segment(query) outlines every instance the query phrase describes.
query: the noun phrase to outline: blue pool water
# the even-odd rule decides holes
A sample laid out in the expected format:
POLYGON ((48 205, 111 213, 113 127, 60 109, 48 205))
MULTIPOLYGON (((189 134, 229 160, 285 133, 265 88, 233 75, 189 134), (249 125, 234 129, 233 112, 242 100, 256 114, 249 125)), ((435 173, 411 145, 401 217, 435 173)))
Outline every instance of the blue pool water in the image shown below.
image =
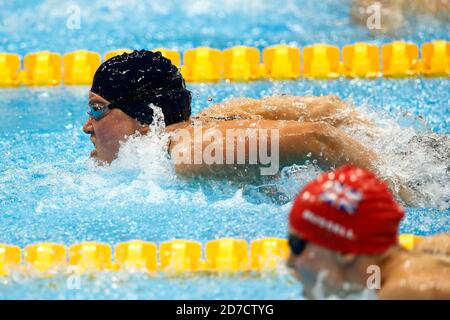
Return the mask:
MULTIPOLYGON (((161 142, 157 138, 137 139, 125 145, 123 151, 111 166, 95 167, 88 158, 92 144, 80 128, 86 119, 87 87, 0 89, 0 242, 23 246, 40 240, 71 244, 79 241, 92 240, 114 244, 134 238, 157 242, 178 238, 206 241, 226 236, 249 240, 267 236, 285 237, 287 226, 286 219, 292 200, 299 188, 319 172, 312 164, 299 163, 297 167, 285 169, 282 174, 271 181, 245 185, 226 181, 184 180, 176 176, 169 161, 159 149, 161 142), (267 190, 276 190, 275 196, 269 196, 267 190)), ((82 15, 80 30, 66 29, 67 7, 58 1, 22 1, 0 2, 0 50, 21 53, 47 49, 62 53, 81 48, 102 52, 119 47, 148 48, 164 46, 181 50, 194 46, 207 45, 222 48, 237 44, 253 45, 260 48, 275 43, 285 42, 301 46, 321 41, 342 46, 365 38, 379 44, 399 37, 419 43, 438 38, 448 39, 447 25, 423 17, 394 37, 373 37, 363 28, 352 25, 348 18, 348 1, 286 1, 286 7, 270 1, 249 1, 250 10, 243 10, 238 1, 227 1, 220 5, 213 1, 128 1, 127 6, 118 1, 71 1, 80 6, 82 15)), ((299 95, 321 95, 333 93, 353 104, 383 128, 382 139, 373 141, 358 130, 348 129, 350 134, 369 144, 391 161, 390 168, 414 181, 420 181, 425 200, 421 208, 407 208, 407 215, 401 225, 401 231, 424 235, 450 230, 450 177, 445 164, 437 162, 421 148, 411 150, 406 158, 398 156, 412 136, 428 132, 450 134, 450 79, 420 79, 392 80, 380 79, 372 81, 313 81, 200 84, 191 84, 194 114, 212 104, 237 96, 259 97, 283 93, 299 95)), ((301 286, 281 267, 277 274, 243 277, 149 278, 145 276, 105 273, 93 279, 83 279, 80 290, 68 289, 64 277, 52 279, 0 279, 0 298, 194 298, 301 299, 301 286)))

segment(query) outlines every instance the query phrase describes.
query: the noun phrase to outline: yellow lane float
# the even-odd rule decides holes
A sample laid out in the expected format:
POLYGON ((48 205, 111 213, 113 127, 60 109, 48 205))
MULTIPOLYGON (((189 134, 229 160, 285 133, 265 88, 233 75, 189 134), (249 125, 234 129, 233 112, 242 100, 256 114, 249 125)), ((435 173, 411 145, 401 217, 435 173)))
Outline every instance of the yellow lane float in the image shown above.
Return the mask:
POLYGON ((9 275, 9 274, 11 270, 16 268, 20 265, 21 261, 21 251, 19 247, 17 246, 8 245, 4 244, 0 244, 0 276, 4 276, 9 275))
POLYGON ((325 44, 316 44, 316 45, 305 47, 303 50, 303 69, 304 77, 318 79, 337 79, 340 75, 340 53, 338 47, 325 44))
POLYGON ((136 270, 144 270, 150 272, 157 272, 157 246, 155 243, 140 241, 142 240, 135 240, 118 244, 115 248, 115 262, 119 265, 120 269, 131 271, 136 270))
POLYGON ((423 63, 422 68, 423 73, 427 76, 450 76, 450 42, 441 40, 423 44, 422 49, 422 59, 423 63))
POLYGON ((396 41, 389 44, 382 45, 382 71, 384 76, 389 77, 402 77, 413 76, 418 74, 420 70, 420 66, 418 58, 419 52, 417 45, 401 41, 396 41))
POLYGON ((276 80, 295 80, 299 78, 301 74, 300 59, 300 49, 298 48, 285 45, 278 45, 270 47, 263 49, 263 54, 264 72, 265 76, 271 79, 276 80))
POLYGON ((223 53, 224 69, 224 77, 226 80, 237 81, 248 81, 255 80, 260 78, 260 54, 257 48, 242 46, 236 46, 236 47, 225 49, 223 53))
POLYGON ((61 82, 62 74, 61 70, 62 66, 62 59, 60 54, 47 51, 43 51, 41 52, 31 53, 25 56, 24 61, 24 70, 21 76, 23 83, 30 86, 44 86, 59 85, 61 82))
POLYGON ((190 49, 185 52, 184 57, 184 64, 181 71, 187 82, 217 82, 221 79, 223 70, 222 66, 223 60, 221 50, 204 47, 199 47, 201 48, 190 49))
POLYGON ((60 244, 52 243, 37 243, 26 246, 24 250, 24 258, 26 265, 41 272, 48 271, 52 269, 56 269, 63 266, 67 264, 67 250, 65 246, 60 244))
POLYGON ((4 53, 0 52, 0 87, 13 87, 19 85, 19 78, 21 66, 20 58, 18 54, 4 53))
POLYGON ((350 45, 344 46, 342 51, 343 55, 343 61, 344 75, 348 77, 375 78, 379 76, 380 71, 379 52, 379 48, 375 45, 361 42, 350 45))
POLYGON ((247 271, 249 266, 248 251, 247 241, 243 240, 227 238, 206 242, 206 262, 208 271, 232 272, 247 271))
POLYGON ((251 270, 263 270, 274 269, 278 267, 280 262, 286 260, 289 254, 289 250, 288 243, 286 239, 273 238, 265 238, 252 241, 250 250, 251 254, 251 270))
POLYGON ((95 72, 101 63, 101 58, 99 53, 83 50, 78 50, 64 55, 64 83, 67 85, 91 85, 95 72))
POLYGON ((84 242, 72 245, 69 249, 69 264, 77 268, 82 272, 100 271, 104 270, 111 269, 113 265, 111 260, 112 258, 112 252, 111 248, 108 244, 90 241, 91 242, 84 242))
POLYGON ((201 243, 195 241, 181 240, 174 240, 161 243, 160 248, 160 270, 163 271, 172 272, 176 273, 198 271, 202 269, 201 257, 202 255, 202 248, 201 243))

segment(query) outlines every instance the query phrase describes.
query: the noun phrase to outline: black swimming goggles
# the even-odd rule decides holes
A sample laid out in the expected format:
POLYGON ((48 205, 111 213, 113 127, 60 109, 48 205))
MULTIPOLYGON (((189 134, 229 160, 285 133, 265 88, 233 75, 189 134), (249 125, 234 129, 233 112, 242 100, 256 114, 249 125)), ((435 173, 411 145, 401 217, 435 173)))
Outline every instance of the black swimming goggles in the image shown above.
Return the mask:
POLYGON ((98 103, 92 103, 94 104, 89 104, 89 110, 87 113, 89 116, 96 120, 99 120, 106 116, 111 110, 113 107, 111 103, 107 105, 102 105, 98 103))
POLYGON ((288 237, 288 244, 290 248, 292 254, 298 256, 302 254, 305 249, 308 242, 305 240, 293 234, 289 234, 288 237))

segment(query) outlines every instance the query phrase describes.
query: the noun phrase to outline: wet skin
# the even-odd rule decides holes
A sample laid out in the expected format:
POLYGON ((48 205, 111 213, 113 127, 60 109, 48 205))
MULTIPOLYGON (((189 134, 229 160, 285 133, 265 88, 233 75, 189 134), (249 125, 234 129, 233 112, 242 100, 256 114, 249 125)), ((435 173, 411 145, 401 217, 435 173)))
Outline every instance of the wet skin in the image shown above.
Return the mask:
MULTIPOLYGON (((300 161, 310 154, 318 160, 318 164, 327 168, 331 165, 337 166, 350 162, 360 167, 376 171, 376 164, 379 159, 375 153, 350 137, 336 127, 344 121, 353 122, 355 118, 352 113, 345 113, 348 117, 344 119, 335 120, 331 115, 341 112, 341 103, 334 97, 279 97, 264 99, 261 103, 271 102, 267 110, 258 106, 260 102, 250 101, 257 113, 241 119, 231 120, 218 120, 210 116, 222 116, 226 113, 235 113, 240 109, 248 115, 249 111, 242 104, 242 100, 247 103, 248 99, 235 99, 223 105, 213 106, 203 111, 197 119, 202 121, 204 132, 211 129, 219 131, 224 138, 228 129, 252 129, 256 128, 271 131, 276 129, 279 133, 279 148, 280 166, 291 165, 300 161), (295 120, 301 116, 304 122, 295 120)), ((96 150, 90 154, 98 159, 109 163, 116 158, 121 142, 125 141, 127 137, 137 132, 144 134, 149 131, 148 126, 144 126, 118 109, 114 109, 99 121, 90 117, 83 127, 84 132, 90 134, 96 150)), ((176 172, 182 175, 203 174, 209 175, 219 172, 215 165, 201 164, 187 164, 175 165, 176 172)), ((174 131, 170 147, 170 152, 176 164, 179 154, 173 154, 172 150, 179 142, 177 133, 178 129, 186 129, 193 137, 193 128, 190 120, 166 126, 166 131, 174 131)), ((108 104, 107 100, 91 92, 89 96, 89 103, 108 104)), ((180 145, 178 150, 193 150, 191 142, 181 142, 187 145, 180 145)), ((236 165, 220 165, 220 171, 229 169, 234 172, 236 165)), ((209 144, 205 141, 203 148, 209 144)))
MULTIPOLYGON (((252 172, 259 173, 260 163, 253 165, 240 165, 236 163, 229 164, 187 163, 180 161, 185 152, 195 152, 191 141, 180 141, 182 131, 192 137, 194 133, 192 121, 202 121, 204 133, 212 129, 217 131, 222 137, 226 137, 227 130, 259 128, 271 134, 274 130, 279 132, 278 150, 279 156, 279 168, 298 163, 303 163, 307 155, 311 155, 324 170, 350 163, 373 172, 383 178, 384 174, 380 169, 381 159, 374 151, 352 138, 339 128, 343 125, 362 124, 367 125, 367 130, 372 130, 373 125, 353 110, 349 109, 340 99, 334 96, 313 97, 277 96, 258 100, 243 98, 232 99, 221 104, 212 106, 204 110, 197 116, 185 121, 168 125, 165 130, 172 133, 169 149, 177 174, 184 176, 203 176, 213 178, 235 177, 237 179, 248 179, 252 172), (222 120, 234 115, 238 115, 238 119, 230 120, 222 120)), ((115 108, 100 120, 89 118, 83 127, 84 132, 90 135, 96 149, 90 155, 103 162, 110 163, 116 158, 121 144, 130 136, 136 133, 145 134, 149 133, 149 127, 130 117, 119 109, 115 108)), ((400 184, 398 195, 409 205, 414 205, 412 194, 409 189, 400 184)), ((109 105, 108 101, 90 91, 89 96, 89 104, 109 105)), ((393 191, 398 184, 398 178, 391 175, 385 179, 393 191)), ((247 139, 244 156, 247 164, 250 156, 247 139)), ((210 142, 204 141, 202 147, 205 151, 210 142)), ((222 153, 226 154, 225 143, 222 153)))
MULTIPOLYGON (((353 293, 362 292, 367 286, 367 280, 372 274, 367 271, 369 266, 378 266, 380 270, 380 282, 381 288, 375 291, 380 299, 450 299, 450 282, 443 279, 450 279, 450 232, 428 237, 416 246, 413 251, 409 252, 397 246, 392 247, 382 254, 376 255, 363 255, 341 254, 309 242, 301 255, 290 255, 286 264, 293 270, 295 276, 302 282, 304 296, 308 298, 324 298, 332 295, 343 298, 353 293), (316 290, 320 281, 322 292, 316 290)), ((299 235, 294 230, 290 229, 292 233, 299 235)))
MULTIPOLYGON (((107 115, 97 121, 90 116, 83 126, 83 131, 91 136, 91 140, 95 147, 95 148, 91 153, 91 157, 110 163, 116 158, 120 147, 120 143, 126 141, 126 138, 138 132, 145 135, 148 131, 148 126, 143 126, 136 120, 130 117, 120 110, 121 109, 113 108, 107 115)), ((109 104, 109 102, 103 98, 91 92, 89 94, 89 104, 98 104, 105 106, 109 104)))

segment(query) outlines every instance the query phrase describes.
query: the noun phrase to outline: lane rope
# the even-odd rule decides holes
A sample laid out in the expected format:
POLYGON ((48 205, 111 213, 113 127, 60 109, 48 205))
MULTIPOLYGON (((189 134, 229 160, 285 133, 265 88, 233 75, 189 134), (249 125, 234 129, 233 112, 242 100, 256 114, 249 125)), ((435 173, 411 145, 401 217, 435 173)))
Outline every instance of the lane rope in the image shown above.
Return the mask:
MULTIPOLYGON (((340 77, 370 79, 379 77, 400 78, 419 76, 430 77, 450 77, 450 41, 438 40, 422 44, 420 50, 417 44, 401 41, 396 41, 382 45, 381 48, 374 44, 363 42, 347 45, 341 49, 336 46, 325 44, 313 44, 302 49, 282 44, 263 49, 262 56, 257 48, 245 46, 239 46, 222 50, 206 47, 193 48, 185 51, 182 66, 180 53, 175 50, 160 48, 153 49, 172 61, 174 65, 178 66, 187 82, 218 82, 222 80, 242 82, 267 79, 272 80, 297 80, 301 78, 314 79, 336 79, 340 77)), ((0 53, 0 87, 37 86, 76 85, 90 85, 95 72, 102 61, 100 53, 84 50, 79 50, 62 55, 48 51, 29 53, 22 59, 17 53, 0 53)), ((126 52, 131 52, 131 49, 119 49, 105 53, 104 60, 126 52)))
MULTIPOLYGON (((199 241, 185 240, 174 240, 163 242, 159 244, 138 240, 134 240, 117 244, 114 248, 114 252, 109 244, 92 241, 76 243, 68 247, 62 244, 47 242, 43 242, 31 244, 22 249, 16 245, 0 244, 0 276, 7 276, 15 270, 30 271, 48 275, 69 268, 73 271, 74 267, 79 273, 105 271, 142 271, 152 274, 159 272, 174 273, 211 272, 223 272, 228 273, 275 270, 280 264, 285 262, 289 254, 289 247, 286 239, 272 237, 254 240, 249 243, 243 239, 225 238, 209 241, 203 245, 199 241)), ((399 239, 399 244, 408 250, 412 250, 415 244, 421 241, 423 237, 411 234, 400 234, 399 239)))

